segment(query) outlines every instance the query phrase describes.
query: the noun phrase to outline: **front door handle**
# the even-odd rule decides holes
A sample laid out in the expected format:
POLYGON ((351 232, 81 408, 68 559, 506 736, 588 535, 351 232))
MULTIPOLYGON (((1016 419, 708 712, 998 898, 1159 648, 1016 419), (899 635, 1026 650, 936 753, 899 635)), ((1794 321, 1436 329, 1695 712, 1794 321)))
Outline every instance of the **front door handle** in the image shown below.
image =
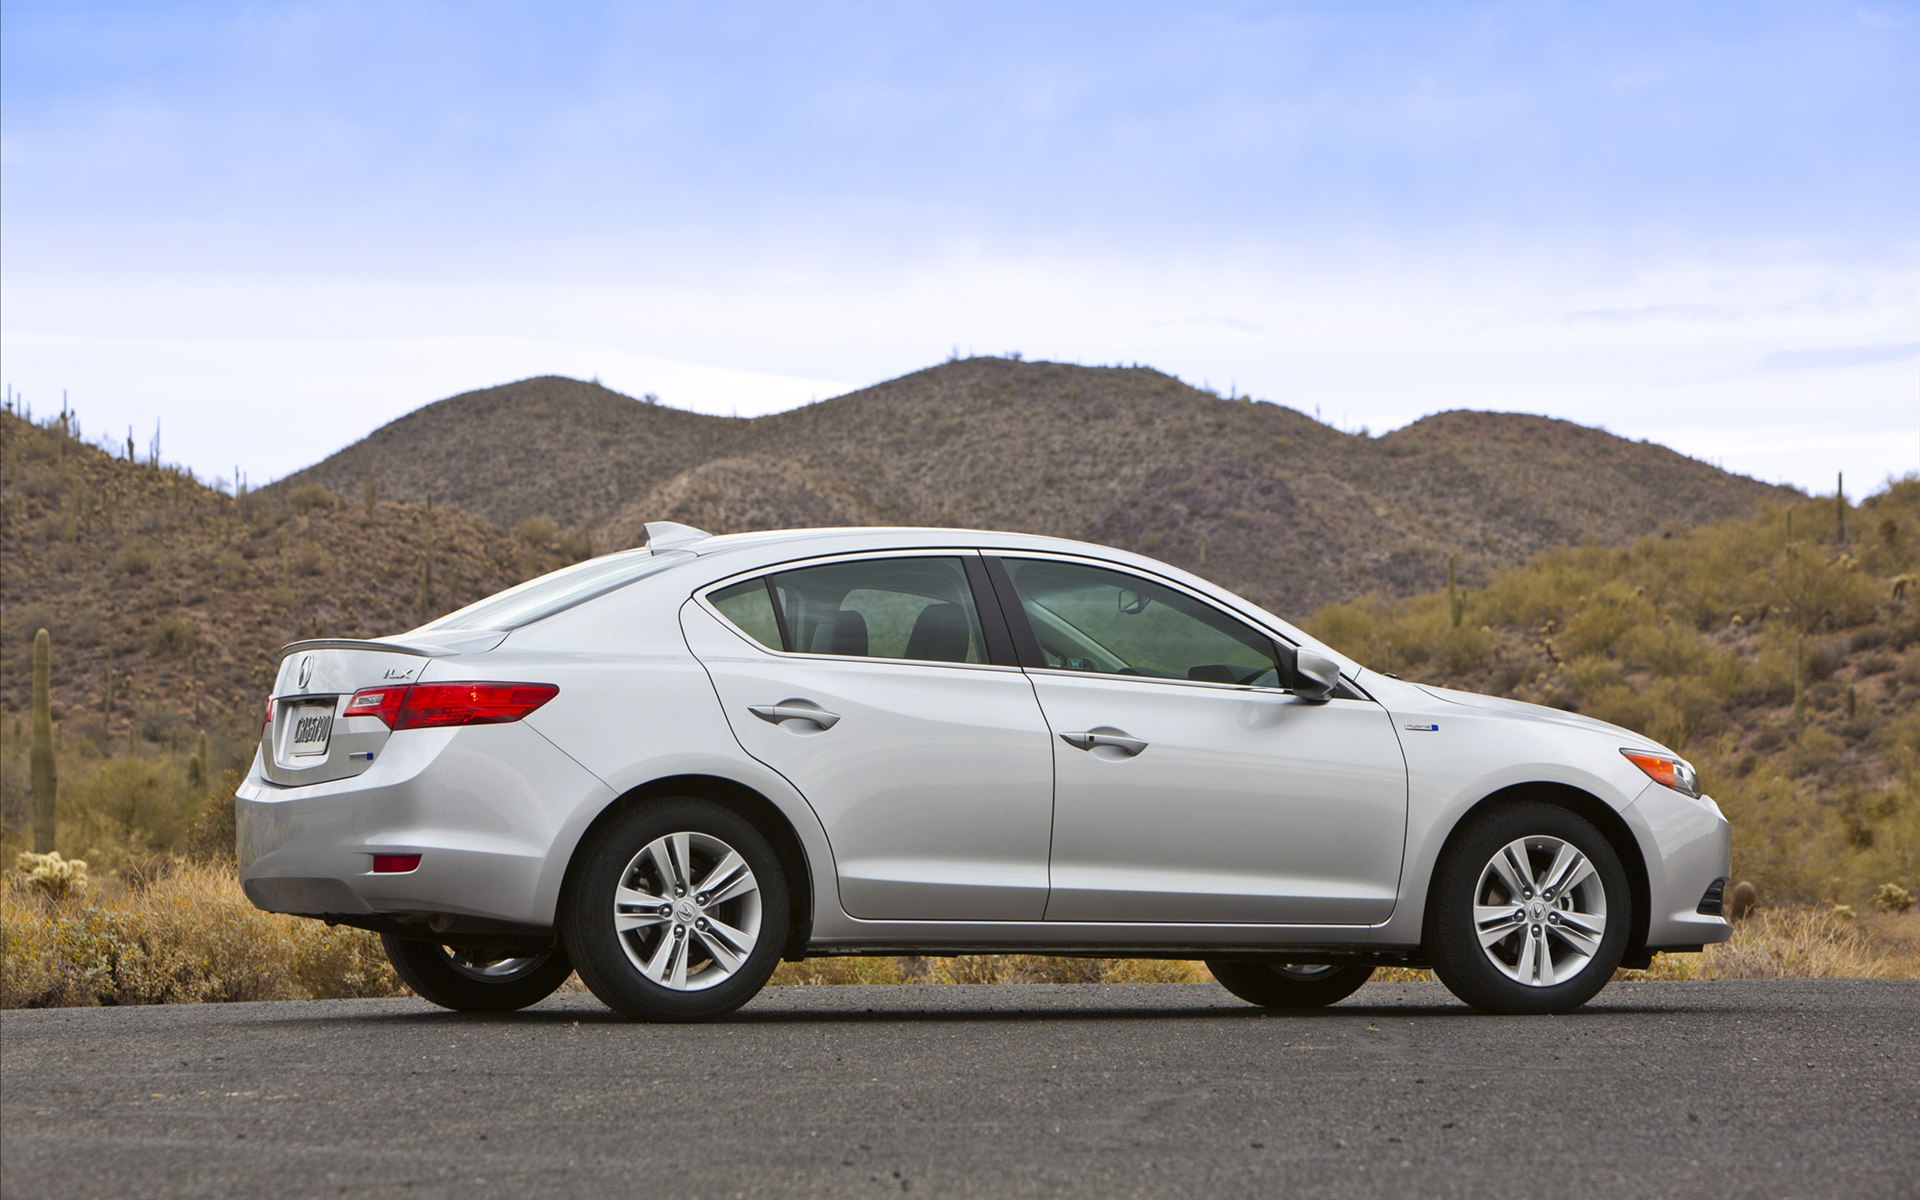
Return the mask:
POLYGON ((1119 750, 1129 757, 1137 755, 1147 748, 1149 743, 1126 734, 1122 731, 1106 727, 1101 727, 1088 731, 1061 734, 1062 740, 1079 749, 1091 751, 1103 747, 1110 747, 1119 750))
POLYGON ((840 719, 839 715, 827 711, 809 701, 798 699, 788 699, 777 704, 749 706, 749 711, 757 717, 770 723, 779 724, 792 720, 811 722, 822 730, 831 729, 840 719))

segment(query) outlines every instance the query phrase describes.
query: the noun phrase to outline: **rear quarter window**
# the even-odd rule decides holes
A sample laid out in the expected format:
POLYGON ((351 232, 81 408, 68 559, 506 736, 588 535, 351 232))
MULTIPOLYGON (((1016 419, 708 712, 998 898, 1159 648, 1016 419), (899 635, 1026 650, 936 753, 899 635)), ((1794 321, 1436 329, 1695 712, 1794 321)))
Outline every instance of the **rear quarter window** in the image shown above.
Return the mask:
POLYGON ((710 593, 709 599, 717 610, 738 629, 768 649, 780 650, 784 648, 772 599, 765 580, 757 578, 710 593))

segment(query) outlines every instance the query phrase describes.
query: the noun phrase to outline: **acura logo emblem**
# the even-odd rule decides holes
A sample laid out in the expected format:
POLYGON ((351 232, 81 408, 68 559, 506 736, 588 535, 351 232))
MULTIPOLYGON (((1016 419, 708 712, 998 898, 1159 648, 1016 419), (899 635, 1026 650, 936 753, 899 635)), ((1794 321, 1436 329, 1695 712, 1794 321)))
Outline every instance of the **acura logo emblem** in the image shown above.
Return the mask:
POLYGON ((313 671, 313 660, 310 654, 302 658, 298 672, 298 686, 303 690, 309 685, 313 671))

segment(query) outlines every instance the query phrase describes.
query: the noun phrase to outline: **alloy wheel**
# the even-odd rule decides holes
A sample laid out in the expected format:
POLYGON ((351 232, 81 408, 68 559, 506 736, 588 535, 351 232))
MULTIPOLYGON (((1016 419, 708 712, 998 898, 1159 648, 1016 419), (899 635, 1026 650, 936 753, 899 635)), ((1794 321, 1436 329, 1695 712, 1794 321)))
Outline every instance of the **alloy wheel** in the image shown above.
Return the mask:
POLYGON ((645 978, 662 987, 685 992, 705 990, 728 980, 745 963, 760 939, 763 909, 759 881, 740 853, 721 838, 701 832, 677 832, 656 838, 644 845, 623 870, 613 901, 614 931, 626 956, 645 978))
POLYGON ((1272 969, 1279 974, 1290 979, 1305 982, 1327 978, 1340 969, 1338 965, 1330 963, 1317 964, 1295 963, 1271 963, 1272 969))
POLYGON ((495 957, 444 945, 438 948, 453 970, 465 977, 483 982, 504 982, 526 976, 544 963, 549 955, 495 957))
POLYGON ((1488 960, 1508 979, 1530 987, 1550 987, 1567 982, 1586 968, 1600 948, 1607 921, 1606 891, 1592 861, 1570 842, 1556 836, 1540 835, 1518 838, 1501 847, 1481 871, 1476 887, 1473 914, 1477 939, 1488 960))

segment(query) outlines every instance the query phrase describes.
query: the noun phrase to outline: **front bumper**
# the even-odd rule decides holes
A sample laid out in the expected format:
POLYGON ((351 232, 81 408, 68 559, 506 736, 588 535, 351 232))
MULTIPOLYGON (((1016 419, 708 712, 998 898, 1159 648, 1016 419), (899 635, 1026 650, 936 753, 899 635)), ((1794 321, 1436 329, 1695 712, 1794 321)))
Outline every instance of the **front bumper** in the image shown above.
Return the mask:
POLYGON ((1648 950, 1687 949, 1724 941, 1731 937, 1731 926, 1721 914, 1699 912, 1703 898, 1716 881, 1725 881, 1730 873, 1730 826, 1710 796, 1696 800, 1656 783, 1650 785, 1621 813, 1643 850, 1649 890, 1648 950))
POLYGON ((583 802, 612 800, 604 784, 525 724, 410 731, 390 737, 380 758, 360 776, 318 784, 287 787, 266 782, 256 766, 235 796, 241 881, 248 898, 263 910, 319 916, 363 916, 371 914, 440 914, 543 927, 553 923, 563 865, 553 851, 563 823, 583 802), (374 854, 419 854, 421 864, 411 873, 373 873, 374 854))

